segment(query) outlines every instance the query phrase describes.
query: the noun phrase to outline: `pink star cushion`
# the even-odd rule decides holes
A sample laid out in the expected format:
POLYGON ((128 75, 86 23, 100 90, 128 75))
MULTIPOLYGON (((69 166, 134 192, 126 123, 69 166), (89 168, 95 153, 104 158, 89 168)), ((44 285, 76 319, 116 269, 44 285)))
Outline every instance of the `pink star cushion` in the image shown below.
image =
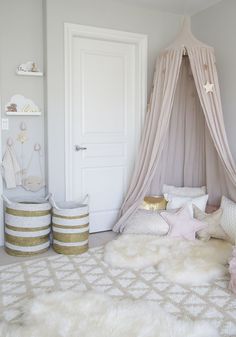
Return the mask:
POLYGON ((169 225, 170 227, 168 235, 171 237, 182 238, 189 240, 195 240, 195 236, 198 231, 202 229, 207 227, 207 224, 204 223, 198 220, 191 217, 191 213, 190 213, 188 205, 186 205, 186 206, 180 209, 177 213, 173 214, 166 212, 162 212, 161 215, 164 219, 169 225))

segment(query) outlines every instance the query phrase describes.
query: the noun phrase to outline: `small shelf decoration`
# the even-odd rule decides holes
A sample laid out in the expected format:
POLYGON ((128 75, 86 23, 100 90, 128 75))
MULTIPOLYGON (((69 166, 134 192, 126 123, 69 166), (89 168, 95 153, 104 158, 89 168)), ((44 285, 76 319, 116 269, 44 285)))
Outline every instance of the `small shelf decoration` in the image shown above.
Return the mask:
POLYGON ((34 116, 41 115, 41 112, 35 103, 31 100, 27 98, 22 95, 17 94, 17 95, 12 96, 10 102, 7 103, 5 107, 6 114, 9 115, 18 116, 22 115, 29 116, 34 116))
POLYGON ((32 61, 28 61, 27 63, 21 64, 17 67, 16 72, 17 75, 30 76, 43 76, 43 73, 39 70, 37 65, 36 63, 32 61))

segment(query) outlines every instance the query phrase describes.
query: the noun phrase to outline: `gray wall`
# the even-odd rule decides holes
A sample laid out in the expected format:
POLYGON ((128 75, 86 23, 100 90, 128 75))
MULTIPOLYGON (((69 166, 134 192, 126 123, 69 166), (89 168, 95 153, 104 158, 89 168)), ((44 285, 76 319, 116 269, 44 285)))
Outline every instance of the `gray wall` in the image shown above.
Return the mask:
POLYGON ((54 194, 57 199, 64 199, 64 97, 64 22, 75 23, 121 30, 144 34, 148 34, 148 91, 150 90, 155 60, 160 50, 171 42, 179 28, 180 16, 128 5, 110 0, 46 0, 46 7, 47 41, 47 86, 48 108, 48 151, 49 181, 50 191, 54 194))
MULTIPOLYGON (((16 154, 20 155, 21 149, 20 143, 16 139, 19 132, 20 123, 24 121, 27 125, 29 141, 24 145, 25 163, 29 162, 33 147, 36 142, 41 144, 43 150, 44 148, 44 114, 39 117, 18 117, 5 115, 5 104, 9 101, 11 96, 15 94, 21 94, 33 100, 44 111, 43 84, 43 78, 29 77, 20 77, 15 74, 16 67, 20 64, 29 61, 36 61, 40 69, 43 70, 43 39, 42 32, 43 28, 42 19, 42 0, 0 0, 0 44, 1 48, 0 57, 0 85, 1 107, 1 117, 9 119, 9 131, 1 131, 1 141, 3 153, 4 153, 6 141, 8 137, 12 137, 15 141, 16 154)), ((45 188, 36 193, 26 191, 22 188, 7 190, 4 185, 4 193, 9 197, 37 197, 45 194, 45 188)), ((1 200, 0 203, 0 245, 4 243, 3 229, 1 200)), ((36 161, 34 160, 29 170, 29 174, 38 174, 38 166, 36 161)), ((44 154, 42 150, 43 157, 42 159, 44 167, 44 154)))
POLYGON ((235 17, 236 13, 236 0, 224 0, 216 5, 196 15, 192 19, 192 25, 194 34, 203 41, 213 46, 215 49, 220 86, 224 116, 228 138, 231 150, 235 160, 236 160, 236 100, 236 44, 235 40, 236 30, 236 21, 235 17))
MULTIPOLYGON (((5 116, 5 105, 14 94, 21 94, 31 99, 44 111, 43 84, 43 77, 33 77, 17 76, 15 72, 18 65, 27 61, 36 61, 40 69, 43 70, 43 41, 42 0, 0 0, 0 39, 1 43, 0 64, 0 84, 1 106, 2 118, 9 118, 9 131, 2 131, 2 148, 4 154, 6 141, 8 137, 12 137, 15 141, 15 146, 16 152, 19 156, 21 152, 21 144, 15 139, 20 131, 19 126, 23 120, 27 126, 29 140, 24 144, 25 163, 28 163, 35 143, 40 143, 44 150, 44 114, 38 117, 18 116, 5 116)), ((16 196, 35 196, 44 195, 45 191, 44 189, 36 193, 28 192, 21 188, 10 190, 4 190, 9 197, 16 196)), ((36 174, 39 172, 36 160, 33 161, 28 174, 36 174)), ((44 166, 44 157, 42 160, 44 166)))

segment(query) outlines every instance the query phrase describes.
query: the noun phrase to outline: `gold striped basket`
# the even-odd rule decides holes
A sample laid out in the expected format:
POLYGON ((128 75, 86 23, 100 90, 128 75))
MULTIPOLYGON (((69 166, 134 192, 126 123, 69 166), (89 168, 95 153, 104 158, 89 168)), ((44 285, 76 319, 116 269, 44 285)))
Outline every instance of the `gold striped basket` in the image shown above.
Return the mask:
POLYGON ((89 228, 89 209, 87 204, 82 204, 70 202, 60 203, 55 204, 55 201, 50 201, 53 205, 52 225, 53 239, 53 249, 58 253, 68 255, 74 255, 83 253, 88 250, 89 228))
POLYGON ((42 200, 35 202, 15 201, 11 201, 5 197, 3 197, 6 203, 5 214, 5 249, 8 254, 16 256, 27 256, 39 254, 44 252, 49 248, 50 244, 51 216, 51 206, 48 201, 42 200))

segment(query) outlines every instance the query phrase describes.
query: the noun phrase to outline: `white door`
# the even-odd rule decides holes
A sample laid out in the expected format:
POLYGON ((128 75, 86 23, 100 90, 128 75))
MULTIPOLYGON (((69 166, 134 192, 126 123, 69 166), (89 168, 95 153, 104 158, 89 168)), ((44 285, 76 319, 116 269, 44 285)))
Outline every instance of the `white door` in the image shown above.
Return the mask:
POLYGON ((90 232, 97 232, 111 229, 117 219, 122 200, 125 195, 134 165, 134 160, 140 133, 140 116, 137 110, 137 61, 137 56, 135 44, 96 37, 77 36, 72 39, 71 52, 71 62, 70 71, 72 75, 70 88, 71 106, 71 141, 73 149, 71 156, 71 170, 73 185, 71 189, 69 199, 78 200, 88 193, 90 198, 90 232))

